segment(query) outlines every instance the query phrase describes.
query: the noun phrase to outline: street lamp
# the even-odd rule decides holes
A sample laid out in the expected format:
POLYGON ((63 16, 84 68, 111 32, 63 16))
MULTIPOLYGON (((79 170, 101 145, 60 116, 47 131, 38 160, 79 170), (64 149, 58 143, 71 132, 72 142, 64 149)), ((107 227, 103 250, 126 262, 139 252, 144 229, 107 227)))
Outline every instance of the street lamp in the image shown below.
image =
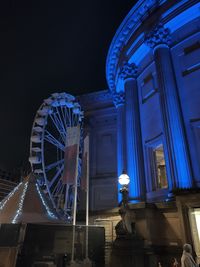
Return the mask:
POLYGON ((128 202, 128 185, 130 182, 130 178, 124 170, 123 170, 122 174, 119 176, 118 181, 121 186, 122 184, 122 189, 121 187, 120 192, 122 195, 122 200, 121 205, 122 203, 125 208, 128 202))

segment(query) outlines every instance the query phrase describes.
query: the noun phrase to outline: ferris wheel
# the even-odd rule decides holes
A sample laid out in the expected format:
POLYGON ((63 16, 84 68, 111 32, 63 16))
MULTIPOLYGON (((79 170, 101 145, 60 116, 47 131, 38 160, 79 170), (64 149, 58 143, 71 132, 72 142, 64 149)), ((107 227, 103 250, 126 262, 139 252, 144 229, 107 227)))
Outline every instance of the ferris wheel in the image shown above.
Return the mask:
MULTIPOLYGON (((45 100, 39 108, 34 119, 31 135, 30 148, 30 155, 29 160, 31 164, 33 172, 41 178, 38 181, 44 192, 48 194, 52 202, 55 209, 63 216, 70 219, 73 199, 73 184, 69 182, 64 181, 63 177, 66 170, 66 145, 71 129, 79 128, 78 147, 79 147, 78 151, 77 164, 78 166, 77 179, 80 180, 81 160, 82 148, 81 144, 83 112, 79 104, 72 95, 65 93, 55 93, 45 100)), ((67 167, 70 168, 70 162, 67 167)))

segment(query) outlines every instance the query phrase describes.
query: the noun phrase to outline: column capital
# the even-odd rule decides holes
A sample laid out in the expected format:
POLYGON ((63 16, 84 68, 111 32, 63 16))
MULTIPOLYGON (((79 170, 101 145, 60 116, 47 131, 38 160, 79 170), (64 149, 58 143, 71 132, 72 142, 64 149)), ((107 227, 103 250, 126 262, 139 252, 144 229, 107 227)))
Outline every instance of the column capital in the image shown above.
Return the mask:
POLYGON ((120 92, 118 93, 114 93, 113 96, 113 102, 116 108, 118 108, 120 106, 124 105, 125 101, 125 96, 124 92, 120 92))
POLYGON ((136 65, 133 63, 123 62, 123 63, 120 69, 119 76, 121 79, 125 80, 129 78, 135 78, 137 77, 137 73, 138 69, 136 65))
POLYGON ((146 43, 149 47, 154 48, 159 45, 163 44, 169 46, 169 45, 171 42, 170 30, 168 28, 164 28, 164 27, 163 23, 159 22, 150 32, 146 33, 146 43))

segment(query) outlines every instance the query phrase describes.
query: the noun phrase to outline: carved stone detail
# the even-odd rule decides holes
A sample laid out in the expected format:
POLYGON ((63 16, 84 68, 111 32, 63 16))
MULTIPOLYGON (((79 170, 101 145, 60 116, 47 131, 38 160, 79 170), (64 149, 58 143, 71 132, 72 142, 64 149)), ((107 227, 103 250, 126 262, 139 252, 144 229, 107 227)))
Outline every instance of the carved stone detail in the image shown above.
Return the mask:
POLYGON ((113 96, 113 102, 116 108, 122 105, 124 105, 125 101, 125 96, 124 92, 120 92, 118 93, 114 93, 113 96))
POLYGON ((115 73, 119 59, 120 52, 123 50, 124 45, 131 35, 137 28, 138 23, 142 23, 146 18, 150 16, 150 15, 158 6, 162 5, 162 1, 160 0, 143 0, 140 6, 138 7, 137 5, 131 10, 126 18, 127 18, 122 24, 120 32, 115 36, 111 44, 111 45, 107 59, 106 70, 106 74, 110 90, 113 91, 115 90, 115 83, 114 81, 115 77, 115 73))
POLYGON ((133 63, 124 62, 120 70, 119 77, 124 80, 130 78, 136 78, 137 76, 137 70, 138 70, 137 66, 133 63))
POLYGON ((149 47, 154 48, 158 45, 161 44, 163 44, 170 45, 171 41, 170 30, 168 28, 164 28, 163 24, 160 22, 158 23, 152 31, 146 34, 146 43, 149 47))

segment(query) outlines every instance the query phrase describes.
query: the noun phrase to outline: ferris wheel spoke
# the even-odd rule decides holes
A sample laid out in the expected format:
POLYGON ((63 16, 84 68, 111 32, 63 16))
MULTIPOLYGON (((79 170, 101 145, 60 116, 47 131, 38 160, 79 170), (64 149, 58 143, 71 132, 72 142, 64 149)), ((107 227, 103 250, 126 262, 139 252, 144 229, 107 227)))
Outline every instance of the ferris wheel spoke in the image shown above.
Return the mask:
POLYGON ((71 127, 74 126, 73 119, 73 112, 71 108, 70 113, 70 122, 71 124, 70 125, 71 127))
POLYGON ((73 126, 72 115, 72 109, 71 109, 69 114, 70 116, 70 126, 72 127, 73 126))
POLYGON ((67 109, 62 106, 61 109, 62 116, 65 123, 65 131, 67 127, 68 117, 67 119, 67 115, 66 111, 67 113, 67 109))
POLYGON ((57 179, 63 170, 64 169, 64 165, 62 165, 61 168, 59 168, 57 172, 52 179, 48 184, 49 188, 51 188, 54 183, 57 179))
POLYGON ((60 125, 63 129, 66 133, 66 123, 64 119, 65 118, 61 118, 61 115, 58 109, 58 107, 56 107, 57 113, 55 114, 57 114, 60 125))
POLYGON ((57 123, 58 124, 61 131, 61 133, 65 133, 66 135, 66 122, 63 122, 63 119, 61 117, 60 112, 56 106, 56 111, 53 115, 57 123))
POLYGON ((75 126, 76 124, 75 116, 74 115, 73 110, 71 113, 71 117, 72 125, 70 126, 75 126))
POLYGON ((63 144, 54 137, 49 131, 45 130, 45 132, 44 139, 58 148, 63 151, 64 151, 65 147, 64 148, 64 144, 63 144))
POLYGON ((64 159, 62 159, 58 161, 48 165, 45 167, 45 171, 47 172, 52 169, 64 163, 64 159))
POLYGON ((61 191, 62 187, 64 186, 60 178, 59 180, 52 193, 52 194, 54 197, 54 198, 58 196, 60 191, 61 191))
POLYGON ((63 142, 65 142, 66 132, 65 128, 63 131, 63 129, 60 125, 60 123, 54 113, 53 115, 52 115, 50 115, 50 117, 54 124, 57 130, 61 136, 63 142))
POLYGON ((75 115, 74 114, 75 119, 74 119, 76 126, 78 124, 79 120, 79 116, 75 115))
POLYGON ((66 132, 67 130, 67 126, 68 128, 71 124, 71 123, 69 115, 69 112, 66 108, 62 107, 61 106, 61 111, 63 119, 63 121, 65 122, 66 132))
POLYGON ((61 198, 63 195, 63 191, 65 186, 63 185, 59 194, 56 208, 57 210, 59 208, 61 200, 61 198))
POLYGON ((73 111, 72 113, 72 117, 73 125, 77 125, 79 121, 79 117, 76 113, 75 115, 73 111))
POLYGON ((70 127, 71 125, 71 108, 67 110, 66 113, 68 123, 67 127, 70 127))

